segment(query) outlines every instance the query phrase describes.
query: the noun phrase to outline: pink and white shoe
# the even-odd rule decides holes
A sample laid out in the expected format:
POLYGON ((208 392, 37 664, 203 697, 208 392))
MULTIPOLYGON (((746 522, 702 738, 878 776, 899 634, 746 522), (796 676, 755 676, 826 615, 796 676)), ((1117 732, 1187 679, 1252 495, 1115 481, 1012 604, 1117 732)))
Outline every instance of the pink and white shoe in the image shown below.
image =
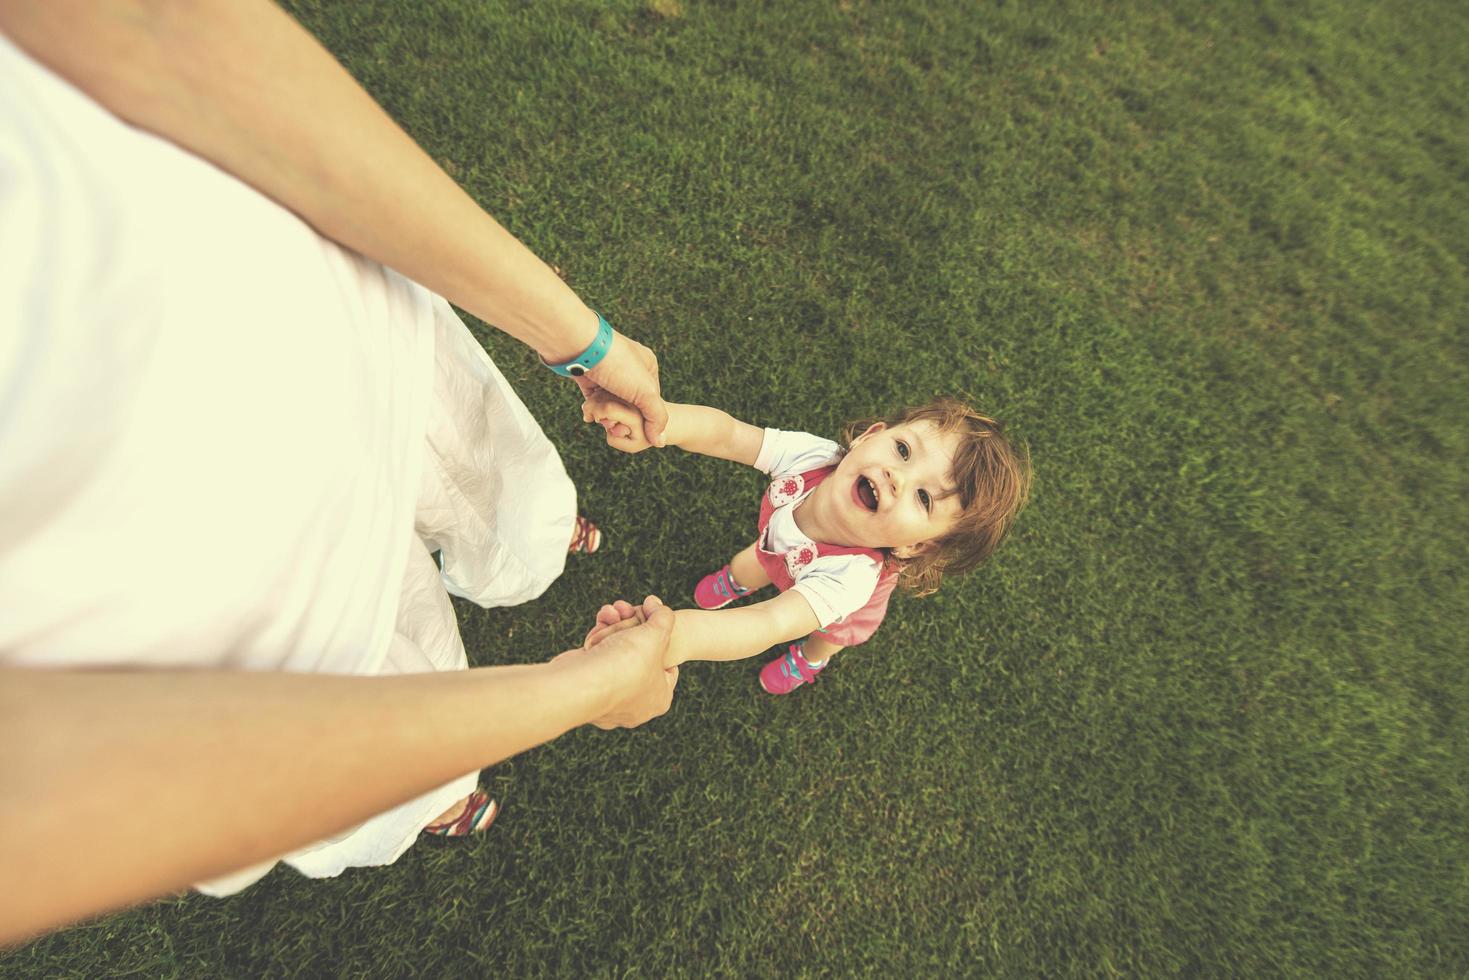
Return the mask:
POLYGON ((694 594, 695 603, 701 608, 707 610, 718 609, 750 594, 753 590, 738 586, 733 579, 730 570, 730 566, 727 564, 718 571, 704 577, 697 585, 694 594))
POLYGON ((817 676, 826 666, 825 661, 819 666, 811 666, 804 657, 804 641, 790 643, 786 654, 766 664, 759 676, 761 687, 768 693, 775 695, 786 694, 801 686, 814 682, 817 676))

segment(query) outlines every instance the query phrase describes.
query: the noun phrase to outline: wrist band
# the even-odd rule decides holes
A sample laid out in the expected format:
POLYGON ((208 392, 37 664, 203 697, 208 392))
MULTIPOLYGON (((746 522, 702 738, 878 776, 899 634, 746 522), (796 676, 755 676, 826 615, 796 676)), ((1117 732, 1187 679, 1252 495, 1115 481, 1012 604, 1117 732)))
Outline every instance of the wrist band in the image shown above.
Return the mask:
POLYGON ((580 377, 592 369, 608 354, 613 338, 613 329, 606 319, 598 312, 594 310, 598 318, 598 331, 592 342, 581 354, 570 360, 557 364, 551 364, 544 361, 545 366, 555 373, 564 377, 580 377))

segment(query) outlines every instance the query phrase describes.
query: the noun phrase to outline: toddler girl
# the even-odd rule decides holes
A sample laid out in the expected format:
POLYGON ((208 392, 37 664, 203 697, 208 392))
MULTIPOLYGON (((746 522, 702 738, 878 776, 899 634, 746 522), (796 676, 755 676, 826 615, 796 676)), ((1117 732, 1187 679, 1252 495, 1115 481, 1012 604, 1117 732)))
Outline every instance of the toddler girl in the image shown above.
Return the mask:
MULTIPOLYGON (((853 422, 844 428, 843 445, 811 434, 758 428, 711 407, 670 403, 666 442, 686 450, 756 466, 773 478, 761 501, 756 540, 696 586, 694 598, 699 610, 678 610, 668 667, 690 659, 734 661, 790 640, 784 654, 763 667, 759 682, 768 693, 784 694, 813 681, 839 651, 868 640, 880 625, 895 586, 922 596, 935 591, 944 575, 971 570, 995 550, 1026 500, 1030 481, 1029 460, 1006 440, 998 423, 956 400, 944 398, 881 420, 853 422), (773 584, 780 594, 753 606, 722 608, 773 584)), ((633 453, 648 448, 637 411, 599 390, 586 398, 583 419, 603 424, 609 445, 633 453)))

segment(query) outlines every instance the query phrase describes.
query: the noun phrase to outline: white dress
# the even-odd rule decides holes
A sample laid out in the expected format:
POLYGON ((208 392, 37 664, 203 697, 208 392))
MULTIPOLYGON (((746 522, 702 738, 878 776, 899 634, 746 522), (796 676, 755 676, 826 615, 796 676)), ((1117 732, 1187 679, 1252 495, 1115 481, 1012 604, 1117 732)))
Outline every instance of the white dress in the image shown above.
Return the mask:
MULTIPOLYGON (((124 123, 0 36, 0 663, 41 667, 201 667, 365 675, 465 669, 467 659, 444 587, 486 606, 523 602, 540 594, 561 571, 575 513, 574 491, 554 449, 494 365, 442 298, 320 236, 292 213, 196 156, 124 123), (443 549, 443 578, 429 553, 443 549)), ((474 787, 473 773, 285 860, 313 877, 396 860, 427 822, 474 787)), ((270 870, 271 862, 201 888, 217 895, 243 888, 270 870)))

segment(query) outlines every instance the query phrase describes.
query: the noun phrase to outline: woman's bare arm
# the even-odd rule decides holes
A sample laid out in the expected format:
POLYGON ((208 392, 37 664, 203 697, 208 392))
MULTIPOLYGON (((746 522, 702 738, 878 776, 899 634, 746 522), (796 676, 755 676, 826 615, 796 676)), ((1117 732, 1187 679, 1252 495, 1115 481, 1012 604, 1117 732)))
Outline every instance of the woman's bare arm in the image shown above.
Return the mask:
POLYGON ((649 623, 603 637, 594 650, 571 651, 543 664, 381 678, 205 671, 85 672, 0 668, 0 945, 77 919, 141 901, 289 852, 460 776, 542 743, 584 723, 633 726, 668 709, 678 672, 662 669, 673 615, 650 605, 649 623))
MULTIPOLYGON (((228 171, 297 213, 321 233, 406 275, 532 347, 552 363, 567 360, 584 350, 596 334, 597 317, 556 274, 473 201, 378 105, 309 33, 268 0, 0 0, 0 31, 129 123, 166 137, 228 171)), ((661 434, 664 418, 655 360, 647 349, 621 336, 589 379, 640 408, 653 437, 661 434)))

